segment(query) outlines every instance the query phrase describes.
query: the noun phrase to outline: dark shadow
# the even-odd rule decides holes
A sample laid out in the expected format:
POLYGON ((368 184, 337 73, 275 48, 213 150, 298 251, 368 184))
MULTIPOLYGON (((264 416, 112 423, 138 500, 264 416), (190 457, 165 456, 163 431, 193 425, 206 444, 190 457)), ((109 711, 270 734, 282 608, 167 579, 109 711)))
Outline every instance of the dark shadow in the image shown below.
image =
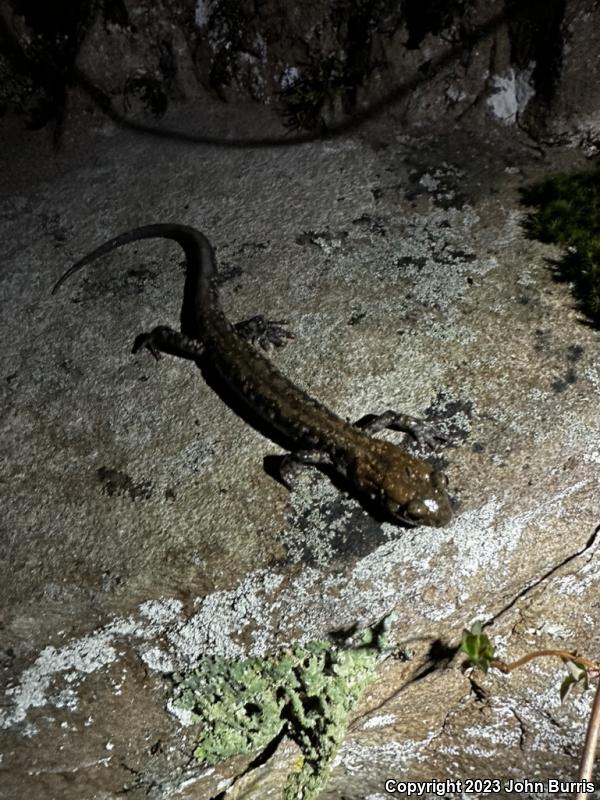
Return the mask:
POLYGON ((451 646, 440 639, 436 639, 431 643, 426 664, 410 679, 409 683, 416 683, 436 671, 446 668, 460 650, 460 646, 451 646))
POLYGON ((15 71, 31 80, 31 104, 26 127, 35 130, 40 128, 54 120, 53 140, 55 148, 59 145, 68 109, 68 87, 76 82, 76 59, 98 10, 96 0, 80 0, 74 3, 67 0, 57 0, 53 3, 40 3, 35 0, 14 0, 6 6, 15 14, 22 15, 33 34, 29 42, 29 52, 24 50, 5 17, 5 10, 0 6, 0 50, 15 71))
MULTIPOLYGON (((109 96, 92 81, 77 65, 72 70, 73 80, 116 125, 148 135, 183 142, 230 148, 288 147, 309 142, 331 139, 358 128, 369 120, 376 117, 421 85, 431 80, 441 68, 446 66, 467 52, 483 39, 519 13, 515 7, 511 12, 503 11, 495 15, 487 22, 464 34, 461 42, 453 45, 444 53, 421 66, 413 76, 405 80, 379 100, 339 122, 331 125, 328 129, 291 135, 241 138, 235 137, 229 139, 153 125, 128 118, 115 109, 109 96)), ((13 37, 10 31, 2 30, 3 35, 13 37)))
MULTIPOLYGON (((391 700, 399 695, 413 684, 417 683, 433 673, 447 668, 460 650, 460 646, 451 646, 439 638, 430 643, 426 663, 414 674, 410 677, 389 695, 376 705, 369 708, 368 714, 372 715, 381 709, 388 706, 391 700)), ((363 722, 363 717, 349 726, 349 730, 354 730, 358 725, 362 726, 363 722)), ((420 641, 425 637, 416 637, 403 642, 404 647, 412 641, 420 641)))
POLYGON ((518 15, 518 9, 514 8, 510 13, 504 10, 470 32, 465 32, 461 42, 450 47, 447 52, 425 63, 412 77, 405 80, 383 97, 366 108, 356 112, 347 119, 331 125, 327 130, 284 136, 275 136, 225 139, 221 137, 193 133, 157 126, 127 118, 116 110, 107 94, 97 87, 80 68, 74 67, 74 80, 102 111, 116 124, 122 127, 152 136, 184 142, 228 148, 288 147, 315 141, 331 139, 356 129, 369 120, 376 117, 421 85, 432 79, 441 68, 451 63, 514 16, 518 15))

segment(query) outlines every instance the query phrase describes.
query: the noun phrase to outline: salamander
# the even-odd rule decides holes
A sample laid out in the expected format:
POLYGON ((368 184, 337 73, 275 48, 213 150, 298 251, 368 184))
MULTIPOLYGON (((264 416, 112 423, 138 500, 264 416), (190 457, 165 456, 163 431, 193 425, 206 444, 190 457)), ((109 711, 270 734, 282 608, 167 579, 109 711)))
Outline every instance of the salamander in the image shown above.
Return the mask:
POLYGON ((425 426, 413 417, 389 410, 365 422, 353 424, 342 419, 283 375, 256 346, 257 342, 265 348, 270 343, 281 345, 288 334, 280 323, 265 322, 260 316, 234 326, 224 314, 219 297, 216 260, 210 241, 194 227, 165 223, 138 227, 107 241, 71 266, 54 285, 53 293, 72 275, 90 262, 128 243, 151 238, 174 240, 183 248, 187 262, 183 312, 191 320, 185 333, 163 326, 137 338, 135 349, 147 348, 158 358, 161 351, 198 359, 208 359, 224 383, 266 423, 294 444, 294 450, 282 463, 282 476, 288 484, 299 464, 329 464, 349 482, 360 495, 366 496, 395 521, 410 525, 444 526, 451 520, 452 512, 445 475, 420 458, 414 457, 395 444, 374 437, 383 427, 404 430, 419 440, 429 435, 425 426))

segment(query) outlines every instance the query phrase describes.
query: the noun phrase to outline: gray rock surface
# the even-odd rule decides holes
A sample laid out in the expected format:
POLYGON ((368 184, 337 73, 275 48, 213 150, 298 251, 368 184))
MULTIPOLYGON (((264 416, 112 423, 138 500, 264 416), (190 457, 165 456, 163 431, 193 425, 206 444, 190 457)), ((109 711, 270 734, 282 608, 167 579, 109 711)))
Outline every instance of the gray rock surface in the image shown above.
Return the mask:
MULTIPOLYGON (((513 128, 490 128, 485 135, 459 128, 408 130, 390 108, 384 117, 337 139, 284 148, 226 149, 191 146, 117 130, 103 119, 71 124, 62 153, 51 154, 44 133, 7 132, 0 221, 5 249, 2 276, 2 497, 0 590, 3 670, 0 796, 15 798, 214 797, 249 763, 250 755, 204 770, 190 756, 199 733, 168 711, 170 671, 189 668, 202 655, 262 655, 354 625, 369 624, 395 608, 394 638, 407 659, 388 659, 358 708, 323 798, 384 798, 384 779, 574 779, 592 693, 579 693, 560 706, 561 662, 541 661, 508 677, 464 673, 454 652, 464 626, 485 619, 501 656, 512 660, 535 648, 560 647, 598 658, 597 548, 600 447, 598 335, 575 311, 568 286, 554 282, 545 261, 557 252, 523 238, 518 187, 551 171, 583 166, 576 151, 539 150, 513 128), (350 420, 391 407, 434 420, 450 441, 439 451, 456 505, 456 519, 447 528, 406 530, 376 520, 327 475, 308 469, 291 495, 264 471, 263 457, 282 452, 225 404, 192 363, 129 354, 134 336, 158 323, 177 323, 182 289, 182 254, 170 243, 150 242, 125 248, 89 268, 51 298, 50 287, 71 262, 112 235, 135 225, 170 220, 196 225, 214 242, 221 266, 223 303, 233 320, 261 314, 288 319, 297 339, 273 357, 284 373, 350 420)), ((174 112, 167 123, 220 136, 281 134, 276 118, 267 109, 237 109, 216 104, 174 112)), ((236 797, 276 797, 296 752, 285 740, 269 763, 237 783, 236 797)))

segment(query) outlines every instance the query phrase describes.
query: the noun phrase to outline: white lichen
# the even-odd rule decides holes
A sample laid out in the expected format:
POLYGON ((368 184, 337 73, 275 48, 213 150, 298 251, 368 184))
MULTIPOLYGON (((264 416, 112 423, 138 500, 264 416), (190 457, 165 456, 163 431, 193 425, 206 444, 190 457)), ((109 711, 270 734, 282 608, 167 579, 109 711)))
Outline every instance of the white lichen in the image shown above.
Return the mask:
POLYGON ((505 124, 513 124, 517 121, 518 115, 523 112, 535 93, 531 80, 532 74, 535 67, 535 62, 531 62, 527 68, 520 71, 510 67, 504 75, 492 76, 491 83, 494 91, 488 98, 487 103, 492 113, 505 124))

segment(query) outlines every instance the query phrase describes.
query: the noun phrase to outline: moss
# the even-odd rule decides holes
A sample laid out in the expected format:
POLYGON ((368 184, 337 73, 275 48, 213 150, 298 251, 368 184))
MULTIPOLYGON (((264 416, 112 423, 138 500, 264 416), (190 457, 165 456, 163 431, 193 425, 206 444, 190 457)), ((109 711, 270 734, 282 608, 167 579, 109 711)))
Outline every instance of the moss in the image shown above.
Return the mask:
POLYGON ((207 765, 213 765, 233 755, 261 750, 270 751, 269 745, 280 735, 285 734, 299 745, 302 756, 293 767, 284 790, 284 800, 315 799, 327 778, 333 757, 344 737, 350 715, 364 689, 374 678, 377 665, 385 651, 385 644, 391 618, 387 617, 376 626, 363 630, 353 646, 339 648, 327 641, 315 641, 267 659, 253 658, 234 660, 217 657, 204 658, 190 674, 174 676, 177 684, 174 704, 191 712, 193 721, 203 724, 201 738, 195 753, 196 758, 207 765))
POLYGON ((567 248, 565 256, 554 264, 557 277, 573 282, 575 295, 581 308, 596 326, 600 325, 600 166, 591 171, 557 175, 523 190, 523 203, 536 208, 526 218, 524 225, 529 236, 545 242, 561 245, 567 248))

